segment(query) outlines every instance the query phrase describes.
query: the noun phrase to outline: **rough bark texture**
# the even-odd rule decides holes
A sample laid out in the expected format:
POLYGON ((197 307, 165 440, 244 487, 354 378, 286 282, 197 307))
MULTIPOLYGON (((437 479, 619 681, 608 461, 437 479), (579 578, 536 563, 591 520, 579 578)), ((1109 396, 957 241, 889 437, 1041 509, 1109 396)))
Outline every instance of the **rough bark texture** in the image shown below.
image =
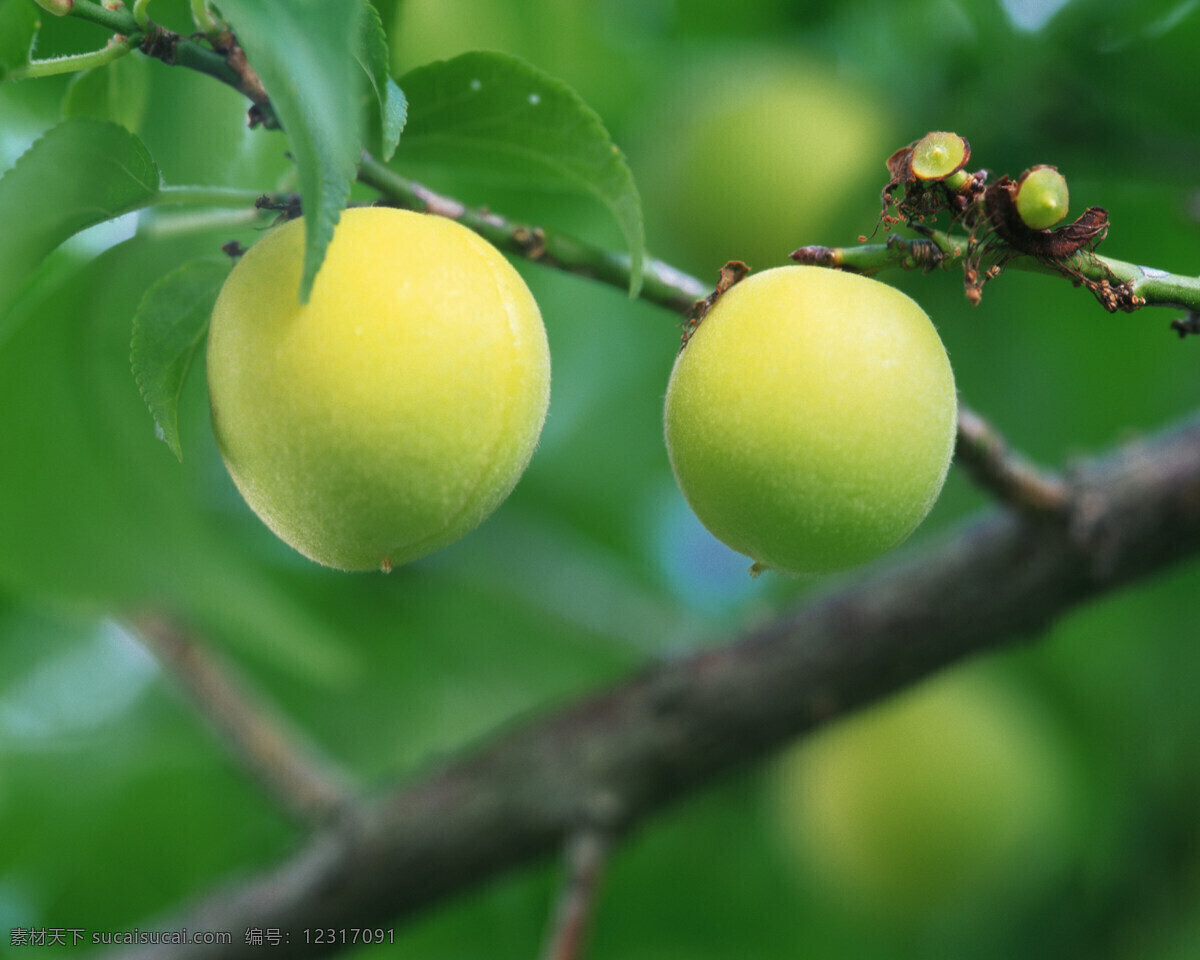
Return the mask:
POLYGON ((1149 442, 1133 444, 1072 473, 1069 509, 1061 517, 1036 518, 997 508, 965 524, 937 543, 839 586, 730 644, 648 669, 625 683, 532 721, 377 799, 368 809, 354 809, 280 866, 187 908, 162 926, 231 931, 233 946, 161 946, 131 955, 143 958, 258 958, 263 948, 242 943, 245 927, 290 931, 289 956, 318 956, 341 947, 303 944, 304 928, 391 927, 407 914, 552 850, 582 826, 624 830, 676 798, 812 729, 977 652, 1036 634, 1077 605, 1200 551, 1200 425, 1200 419, 1149 442))

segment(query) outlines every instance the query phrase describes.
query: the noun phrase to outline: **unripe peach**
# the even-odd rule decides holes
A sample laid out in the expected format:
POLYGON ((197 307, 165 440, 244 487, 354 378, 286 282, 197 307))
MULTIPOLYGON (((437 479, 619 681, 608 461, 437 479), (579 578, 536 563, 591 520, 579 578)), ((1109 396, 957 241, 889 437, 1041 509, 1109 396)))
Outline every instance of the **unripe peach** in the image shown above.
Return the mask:
POLYGON ((381 207, 344 211, 306 305, 297 301, 304 248, 304 223, 296 220, 271 231, 243 256, 225 284, 214 309, 208 342, 208 379, 215 434, 229 472, 248 503, 280 538, 317 562, 342 569, 388 569, 436 551, 470 532, 504 500, 526 468, 540 433, 549 397, 549 353, 537 304, 519 275, 496 249, 462 225, 440 217, 381 207))
POLYGON ((802 572, 832 571, 870 560, 902 542, 928 513, 943 485, 955 442, 956 398, 952 370, 936 330, 918 305, 893 287, 856 275, 810 266, 786 266, 754 274, 723 294, 679 354, 666 392, 665 427, 667 448, 679 486, 698 517, 719 540, 754 559, 757 567, 802 572))

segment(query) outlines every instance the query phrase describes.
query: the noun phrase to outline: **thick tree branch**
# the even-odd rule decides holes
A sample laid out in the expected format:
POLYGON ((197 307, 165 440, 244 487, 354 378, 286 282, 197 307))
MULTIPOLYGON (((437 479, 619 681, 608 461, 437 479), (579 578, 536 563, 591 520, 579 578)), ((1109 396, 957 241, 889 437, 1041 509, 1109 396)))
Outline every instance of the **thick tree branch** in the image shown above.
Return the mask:
POLYGON ((1074 607, 1200 551, 1200 422, 1199 418, 1168 434, 1120 449, 1102 461, 1072 470, 1071 510, 1056 523, 997 508, 965 524, 939 542, 877 567, 749 633, 741 641, 649 669, 621 685, 560 709, 381 796, 358 816, 325 830, 288 861, 183 911, 170 925, 235 933, 229 947, 161 946, 127 956, 164 960, 256 958, 259 950, 238 940, 245 927, 275 927, 293 932, 289 955, 317 956, 337 948, 299 942, 303 928, 390 925, 405 916, 559 847, 580 826, 597 796, 610 798, 615 828, 629 829, 675 799, 811 730, 971 655, 1039 633, 1074 607))

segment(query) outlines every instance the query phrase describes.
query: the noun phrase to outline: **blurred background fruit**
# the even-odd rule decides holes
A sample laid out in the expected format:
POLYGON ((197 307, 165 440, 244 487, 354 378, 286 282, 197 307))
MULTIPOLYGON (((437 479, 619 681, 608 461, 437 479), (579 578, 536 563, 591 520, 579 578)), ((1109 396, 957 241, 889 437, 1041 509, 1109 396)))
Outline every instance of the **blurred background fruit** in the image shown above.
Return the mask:
POLYGON ((887 175, 883 162, 897 136, 880 99, 860 80, 820 58, 784 50, 775 45, 742 43, 710 50, 685 48, 678 71, 651 97, 630 149, 647 210, 651 247, 710 281, 724 262, 738 258, 757 270, 786 263, 789 252, 808 243, 854 242, 853 232, 834 225, 839 221, 863 225, 852 229, 869 231, 878 208, 874 196, 887 175))
POLYGON ((820 733, 779 760, 775 798, 781 836, 815 883, 850 910, 903 927, 934 926, 940 916, 984 910, 1011 910, 1041 898, 1077 856, 1082 824, 1076 813, 1086 797, 1080 786, 1070 746, 1044 707, 1026 690, 989 669, 950 672, 820 733))

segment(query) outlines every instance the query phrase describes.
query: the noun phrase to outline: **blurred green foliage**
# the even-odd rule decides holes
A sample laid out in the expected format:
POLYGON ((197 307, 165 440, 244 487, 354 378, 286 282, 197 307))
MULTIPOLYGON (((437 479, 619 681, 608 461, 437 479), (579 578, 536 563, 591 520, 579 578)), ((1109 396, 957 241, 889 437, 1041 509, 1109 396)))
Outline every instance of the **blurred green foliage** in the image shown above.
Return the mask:
MULTIPOLYGON (((128 368, 130 318, 146 288, 174 265, 262 228, 245 217, 155 213, 94 230, 57 251, 29 279, 0 352, 0 926, 132 927, 230 876, 270 865, 299 840, 119 623, 144 606, 163 606, 196 623, 322 747, 374 786, 410 776, 503 725, 623 676, 640 664, 733 635, 820 581, 746 577, 745 564, 702 532, 676 493, 661 441, 661 400, 677 344, 677 318, 587 281, 520 264, 545 315, 555 367, 551 411, 540 449, 516 493, 482 529, 443 553, 382 578, 318 569, 279 544, 242 503, 224 472, 208 429, 203 377, 192 376, 180 412, 189 453, 181 466, 157 440, 128 368)), ((710 282, 726 258, 779 262, 797 245, 850 243, 873 227, 887 153, 931 129, 954 129, 972 140, 974 166, 1011 174, 1044 161, 1067 174, 1074 204, 1108 206, 1113 224, 1104 253, 1189 274, 1200 264, 1200 101, 1187 95, 1200 29, 1195 3, 1138 0, 852 0, 836 5, 746 0, 735 10, 714 0, 402 0, 378 4, 393 41, 393 72, 480 47, 513 52, 574 87, 601 115, 640 179, 650 248, 710 282), (762 118, 736 116, 779 100, 762 118)), ((784 816, 786 786, 812 773, 804 751, 725 781, 645 825, 617 855, 601 900, 593 956, 607 958, 784 956, 892 960, 935 957, 1175 960, 1200 953, 1199 656, 1193 613, 1200 568, 1194 564, 1075 614, 1042 641, 969 664, 935 681, 970 706, 979 683, 1017 690, 1020 734, 1007 744, 1010 803, 1065 783, 1050 836, 1038 836, 1053 871, 1019 859, 1005 865, 1004 887, 1030 894, 965 905, 877 902, 885 885, 841 885, 794 849, 796 833, 818 843, 824 826, 784 816)), ((887 276, 925 306, 943 334, 963 397, 997 423, 1014 444, 1049 464, 1154 428, 1196 406, 1195 346, 1168 333, 1169 311, 1109 317, 1085 293, 1055 279, 1012 273, 987 286, 981 306, 968 307, 956 274, 887 276)), ((281 134, 244 129, 244 103, 208 78, 152 63, 100 78, 0 85, 0 169, 64 113, 111 116, 136 128, 170 183, 226 184, 264 191, 294 187, 281 134)), ((553 898, 554 864, 507 876, 421 918, 371 955, 402 958, 529 957, 537 948, 553 898)), ((888 814, 935 837, 902 738, 876 742, 895 771, 864 780, 861 833, 879 837, 888 814)), ((594 238, 596 208, 471 182, 449 170, 436 186, 594 238)), ((986 501, 956 473, 911 550, 986 501)), ((44 25, 39 57, 97 47, 96 28, 60 20, 44 25)), ((155 0, 156 19, 186 25, 184 3, 155 0)), ((1003 827, 982 806, 962 830, 986 833, 1003 827)), ((972 759, 960 743, 936 758, 949 772, 972 759)))

